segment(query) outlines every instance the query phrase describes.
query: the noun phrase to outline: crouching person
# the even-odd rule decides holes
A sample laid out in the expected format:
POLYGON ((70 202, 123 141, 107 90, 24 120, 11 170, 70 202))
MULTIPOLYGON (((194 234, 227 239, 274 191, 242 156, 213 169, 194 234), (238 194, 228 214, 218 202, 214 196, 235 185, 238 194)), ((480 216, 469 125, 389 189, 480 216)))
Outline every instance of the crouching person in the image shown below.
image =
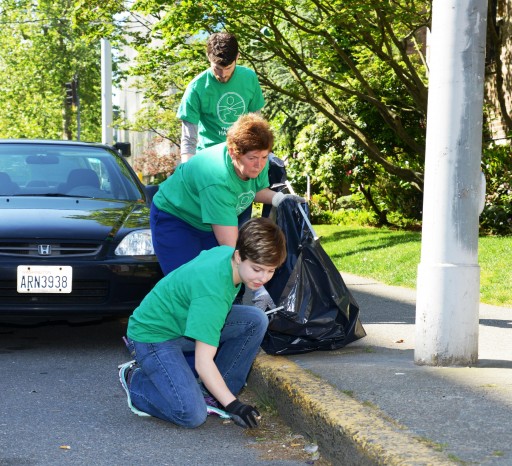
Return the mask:
POLYGON ((253 306, 231 305, 242 283, 251 290, 259 289, 273 276, 275 269, 284 262, 286 255, 285 236, 277 225, 267 218, 254 218, 245 223, 240 230, 235 248, 223 245, 204 251, 194 259, 164 277, 144 299, 129 319, 127 333, 127 345, 134 360, 120 365, 119 378, 127 395, 129 408, 140 416, 153 416, 187 428, 194 428, 204 423, 207 416, 207 405, 222 409, 230 414, 235 423, 243 427, 256 427, 259 414, 255 407, 240 402, 236 397, 243 387, 268 325, 268 318, 262 310, 253 306), (195 368, 199 376, 199 381, 187 362, 184 353, 195 350, 195 368))

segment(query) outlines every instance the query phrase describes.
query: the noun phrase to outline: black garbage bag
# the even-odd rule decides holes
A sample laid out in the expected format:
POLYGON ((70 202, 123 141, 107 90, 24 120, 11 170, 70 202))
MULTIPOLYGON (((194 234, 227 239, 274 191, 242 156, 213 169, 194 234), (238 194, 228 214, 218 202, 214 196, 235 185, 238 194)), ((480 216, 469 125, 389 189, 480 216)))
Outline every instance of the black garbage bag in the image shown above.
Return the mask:
MULTIPOLYGON (((269 184, 270 189, 277 192, 285 189, 286 185, 287 177, 285 165, 284 161, 277 157, 272 153, 269 157, 269 167, 268 174, 269 184)), ((269 217, 272 209, 272 206, 268 204, 264 204, 262 210, 262 217, 269 217)))
MULTIPOLYGON (((283 265, 277 269, 272 278, 265 286, 266 289, 275 303, 278 303, 285 287, 296 264, 302 248, 302 242, 312 238, 313 235, 306 221, 306 217, 304 217, 300 211, 296 202, 289 200, 284 200, 280 205, 278 209, 273 208, 270 217, 275 221, 285 234, 287 250, 287 256, 283 265)), ((302 204, 306 216, 308 216, 308 208, 306 204, 302 204)), ((282 192, 288 192, 285 188, 282 192)))
POLYGON ((273 278, 265 287, 273 299, 282 309, 270 314, 269 326, 261 346, 269 354, 279 355, 305 353, 317 350, 332 350, 340 348, 365 336, 366 333, 359 319, 359 306, 347 288, 339 272, 320 244, 319 239, 315 237, 298 205, 294 202, 284 201, 277 210, 277 222, 285 233, 287 240, 288 257, 286 263, 280 267, 273 278))

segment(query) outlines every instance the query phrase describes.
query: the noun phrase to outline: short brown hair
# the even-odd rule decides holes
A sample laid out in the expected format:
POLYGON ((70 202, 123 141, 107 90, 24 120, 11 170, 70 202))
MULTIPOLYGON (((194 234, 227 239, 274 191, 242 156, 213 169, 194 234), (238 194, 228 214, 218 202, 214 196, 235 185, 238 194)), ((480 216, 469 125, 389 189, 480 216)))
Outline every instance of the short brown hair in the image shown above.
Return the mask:
POLYGON ((266 266, 279 267, 285 260, 287 255, 285 235, 277 224, 267 217, 253 218, 244 223, 240 229, 236 245, 236 250, 238 250, 242 261, 248 259, 255 263, 266 266))
POLYGON ((274 138, 272 131, 268 122, 262 117, 253 113, 249 113, 240 117, 229 129, 227 133, 227 146, 229 150, 233 152, 236 157, 240 156, 254 150, 266 150, 271 151, 273 146, 274 138))
POLYGON ((238 43, 236 38, 233 34, 225 32, 218 33, 214 33, 210 35, 207 41, 207 56, 208 60, 221 66, 227 66, 234 62, 238 55, 238 43))

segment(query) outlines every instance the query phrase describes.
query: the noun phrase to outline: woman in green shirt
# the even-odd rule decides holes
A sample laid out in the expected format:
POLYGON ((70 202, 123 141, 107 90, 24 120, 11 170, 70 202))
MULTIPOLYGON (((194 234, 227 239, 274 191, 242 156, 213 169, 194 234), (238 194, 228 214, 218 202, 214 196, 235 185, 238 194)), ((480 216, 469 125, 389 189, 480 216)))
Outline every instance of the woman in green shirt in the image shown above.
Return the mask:
POLYGON ((151 206, 151 226, 154 248, 164 275, 168 273, 197 256, 201 251, 220 245, 235 246, 238 233, 238 216, 254 201, 277 206, 287 197, 299 202, 305 202, 302 197, 272 191, 268 186, 268 156, 273 144, 273 135, 267 121, 255 113, 241 116, 228 131, 226 143, 218 144, 201 151, 187 162, 179 165, 174 173, 161 184, 151 206))

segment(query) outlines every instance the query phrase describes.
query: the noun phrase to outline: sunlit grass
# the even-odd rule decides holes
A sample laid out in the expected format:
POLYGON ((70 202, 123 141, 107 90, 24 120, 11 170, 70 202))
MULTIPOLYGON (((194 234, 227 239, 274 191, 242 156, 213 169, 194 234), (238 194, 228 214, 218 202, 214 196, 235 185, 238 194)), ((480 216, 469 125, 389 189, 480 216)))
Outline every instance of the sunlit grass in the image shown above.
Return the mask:
MULTIPOLYGON (((336 266, 340 271, 373 278, 386 284, 416 288, 417 268, 420 261, 421 249, 421 236, 419 232, 399 231, 381 228, 323 225, 314 225, 315 231, 321 238, 321 244, 336 266)), ((509 288, 512 284, 512 237, 480 237, 479 242, 479 264, 481 268, 481 302, 503 306, 512 306, 512 292, 509 288)))

